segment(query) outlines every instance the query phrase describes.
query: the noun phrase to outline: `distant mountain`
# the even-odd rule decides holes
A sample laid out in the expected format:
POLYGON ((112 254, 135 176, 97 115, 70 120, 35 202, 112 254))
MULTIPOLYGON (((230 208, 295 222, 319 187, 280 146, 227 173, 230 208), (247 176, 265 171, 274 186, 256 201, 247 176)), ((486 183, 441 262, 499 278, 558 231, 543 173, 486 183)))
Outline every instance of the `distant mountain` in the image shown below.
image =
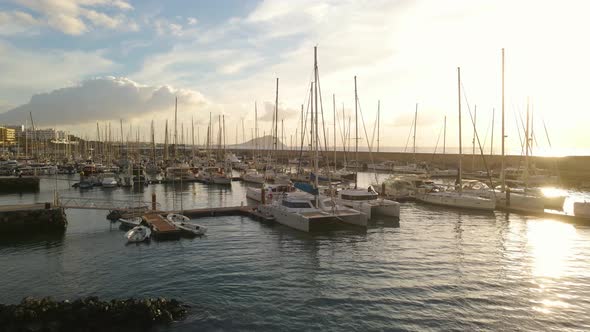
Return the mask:
MULTIPOLYGON (((274 138, 270 135, 265 136, 250 140, 244 143, 239 144, 235 145, 229 145, 228 148, 243 149, 253 149, 257 147, 260 149, 270 149, 274 148, 274 138)), ((279 139, 277 142, 277 149, 285 149, 288 147, 283 144, 279 139)))

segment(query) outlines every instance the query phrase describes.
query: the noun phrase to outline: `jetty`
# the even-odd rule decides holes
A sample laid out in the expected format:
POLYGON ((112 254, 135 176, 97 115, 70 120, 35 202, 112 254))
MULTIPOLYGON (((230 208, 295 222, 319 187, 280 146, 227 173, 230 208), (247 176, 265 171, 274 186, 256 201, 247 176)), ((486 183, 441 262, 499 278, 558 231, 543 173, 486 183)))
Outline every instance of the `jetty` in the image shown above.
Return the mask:
POLYGON ((0 206, 0 234, 19 233, 27 233, 31 234, 57 232, 63 232, 67 226, 67 221, 64 209, 60 207, 52 206, 51 203, 40 203, 36 204, 7 205, 0 206))
POLYGON ((40 177, 24 177, 4 176, 0 176, 0 192, 4 193, 21 192, 35 192, 39 191, 40 185, 40 177))
POLYGON ((157 240, 178 240, 181 236, 181 230, 176 227, 166 219, 162 214, 156 212, 153 212, 142 215, 142 219, 152 228, 154 238, 157 240))

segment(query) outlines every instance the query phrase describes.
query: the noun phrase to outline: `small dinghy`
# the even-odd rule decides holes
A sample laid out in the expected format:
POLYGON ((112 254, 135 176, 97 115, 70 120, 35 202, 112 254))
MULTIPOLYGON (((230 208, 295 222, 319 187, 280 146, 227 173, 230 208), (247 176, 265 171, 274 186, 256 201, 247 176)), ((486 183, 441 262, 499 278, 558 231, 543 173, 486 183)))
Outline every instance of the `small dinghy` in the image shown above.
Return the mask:
POLYGON ((121 227, 125 229, 131 229, 135 227, 140 226, 142 219, 141 217, 132 217, 130 218, 119 218, 119 222, 121 223, 121 227))
POLYGON ((189 218, 183 215, 179 214, 167 214, 167 220, 172 223, 172 224, 186 233, 190 235, 196 235, 198 236, 206 234, 207 228, 203 226, 189 222, 189 218))
POLYGON ((145 241, 150 239, 151 234, 151 230, 148 227, 144 226, 136 226, 126 233, 125 235, 129 243, 137 243, 145 241))

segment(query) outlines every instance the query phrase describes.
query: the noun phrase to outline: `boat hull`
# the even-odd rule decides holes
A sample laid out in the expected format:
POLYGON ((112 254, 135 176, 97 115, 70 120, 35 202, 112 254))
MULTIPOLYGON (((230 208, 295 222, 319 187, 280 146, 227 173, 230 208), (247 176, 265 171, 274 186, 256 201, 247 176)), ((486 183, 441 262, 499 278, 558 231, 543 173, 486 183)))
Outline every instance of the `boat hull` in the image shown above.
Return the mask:
POLYGON ((416 195, 417 200, 425 203, 444 206, 453 208, 457 208, 473 210, 489 211, 492 212, 496 206, 496 201, 489 199, 484 199, 480 197, 468 195, 446 195, 443 193, 426 193, 416 195))

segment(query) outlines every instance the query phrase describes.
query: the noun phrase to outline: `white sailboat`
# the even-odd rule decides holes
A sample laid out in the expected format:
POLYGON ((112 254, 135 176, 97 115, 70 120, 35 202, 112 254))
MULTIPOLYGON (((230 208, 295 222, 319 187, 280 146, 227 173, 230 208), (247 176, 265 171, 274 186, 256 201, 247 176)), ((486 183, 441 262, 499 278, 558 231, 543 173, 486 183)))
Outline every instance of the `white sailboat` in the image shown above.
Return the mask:
MULTIPOLYGON (((400 207, 400 203, 382 198, 379 198, 377 192, 370 186, 368 190, 360 189, 358 187, 357 175, 355 178, 355 185, 353 189, 345 189, 338 193, 336 202, 342 205, 359 211, 365 214, 370 220, 374 214, 380 214, 385 216, 398 217, 399 219, 400 207)), ((358 100, 356 76, 354 77, 355 91, 355 123, 356 137, 358 137, 358 100)), ((355 150, 356 158, 358 161, 358 139, 356 139, 355 150)))
POLYGON ((544 213, 544 204, 542 196, 532 195, 527 191, 528 183, 528 163, 529 141, 529 110, 527 104, 527 120, 525 132, 525 143, 526 147, 525 164, 524 176, 525 178, 525 189, 519 192, 512 192, 511 189, 506 186, 505 149, 505 137, 504 133, 505 129, 504 116, 505 112, 504 97, 504 49, 502 49, 502 134, 502 146, 501 181, 501 186, 497 196, 497 206, 501 209, 515 212, 528 213, 544 213))
POLYGON ((454 188, 436 188, 429 190, 422 189, 416 194, 416 198, 422 202, 450 207, 456 208, 469 209, 488 211, 494 211, 496 204, 494 197, 484 197, 479 193, 471 191, 464 191, 462 183, 462 152, 461 119, 461 93, 460 72, 460 68, 457 68, 458 78, 459 99, 458 103, 459 117, 459 149, 458 172, 458 185, 454 188))
MULTIPOLYGON (((273 216, 278 223, 303 231, 308 232, 318 229, 331 228, 341 225, 343 223, 366 227, 368 219, 366 215, 355 210, 337 205, 333 198, 320 195, 318 189, 318 178, 316 175, 313 185, 313 195, 308 193, 303 192, 283 193, 279 200, 274 200, 268 204, 262 204, 258 206, 258 210, 264 214, 273 216)), ((314 154, 313 161, 313 173, 318 174, 319 164, 318 104, 318 82, 317 47, 314 47, 314 81, 310 92, 310 96, 313 100, 311 114, 311 134, 310 139, 314 154)))

